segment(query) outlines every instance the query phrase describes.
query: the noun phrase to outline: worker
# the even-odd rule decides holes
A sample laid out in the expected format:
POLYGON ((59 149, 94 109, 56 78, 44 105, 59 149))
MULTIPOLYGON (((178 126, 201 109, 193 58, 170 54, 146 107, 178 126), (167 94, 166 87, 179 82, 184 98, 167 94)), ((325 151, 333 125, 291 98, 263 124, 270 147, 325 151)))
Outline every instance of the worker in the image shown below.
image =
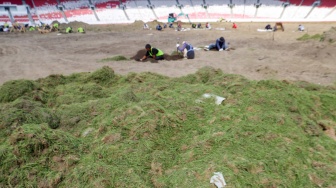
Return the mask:
POLYGON ((266 30, 272 30, 272 28, 270 24, 267 24, 265 27, 266 30))
POLYGON ((59 27, 59 24, 58 23, 54 23, 53 25, 53 29, 54 31, 58 31, 59 27))
POLYGON ((9 28, 9 23, 8 25, 7 20, 4 24, 4 28, 9 28))
POLYGON ((70 26, 66 28, 66 33, 72 33, 72 26, 71 28, 70 26))
POLYGON ((233 23, 232 27, 233 29, 237 29, 237 27, 236 23, 233 23))
POLYGON ((85 32, 84 28, 80 27, 77 29, 78 34, 79 33, 85 33, 85 32))
POLYGON ((152 58, 156 60, 163 60, 164 58, 164 54, 162 50, 152 47, 151 46, 150 44, 147 44, 145 45, 146 53, 140 60, 141 61, 143 61, 147 59, 148 58, 152 58))
POLYGON ((177 25, 177 31, 181 31, 182 30, 182 26, 181 22, 178 22, 177 25))
POLYGON ((156 30, 161 31, 162 29, 162 27, 159 23, 156 27, 156 30))
POLYGON ((187 59, 194 59, 195 57, 195 53, 192 45, 188 43, 185 41, 184 40, 181 47, 180 44, 176 44, 177 49, 179 52, 183 52, 184 54, 184 58, 187 59))
POLYGON ((206 22, 206 26, 205 24, 206 29, 211 29, 211 27, 210 23, 206 22))
POLYGON ((29 31, 35 31, 35 27, 34 26, 30 26, 29 29, 29 31))
POLYGON ((220 51, 227 50, 229 47, 227 43, 226 44, 224 37, 220 37, 219 39, 216 39, 216 43, 211 44, 207 47, 203 49, 207 51, 208 51, 212 49, 217 49, 215 50, 220 51))
POLYGON ((144 23, 143 29, 144 29, 148 30, 149 28, 148 24, 146 23, 144 23))

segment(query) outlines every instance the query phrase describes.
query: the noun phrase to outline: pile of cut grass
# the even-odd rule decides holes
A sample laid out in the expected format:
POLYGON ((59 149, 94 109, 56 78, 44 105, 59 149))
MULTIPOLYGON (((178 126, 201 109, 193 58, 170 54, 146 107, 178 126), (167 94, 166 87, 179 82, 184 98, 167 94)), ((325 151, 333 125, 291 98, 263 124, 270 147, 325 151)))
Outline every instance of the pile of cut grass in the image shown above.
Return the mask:
POLYGON ((100 62, 104 62, 117 61, 122 61, 129 60, 125 57, 120 55, 117 56, 105 58, 100 60, 100 62))
MULTIPOLYGON (((34 81, 23 81, 37 87, 29 87, 12 98, 1 101, 0 132, 0 187, 192 187, 208 187, 210 178, 214 172, 222 172, 228 185, 234 187, 336 187, 336 140, 331 133, 336 129, 336 86, 324 86, 301 82, 277 81, 273 80, 251 81, 241 76, 224 74, 221 70, 206 66, 193 74, 178 78, 172 78, 152 73, 131 73, 124 76, 116 75, 110 67, 104 67, 94 72, 75 74, 69 76, 55 75, 34 81), (215 105, 215 98, 202 98, 204 93, 208 93, 226 98, 221 105, 215 105), (50 126, 51 122, 58 122, 57 128, 50 126), (41 101, 36 94, 41 95, 41 101)), ((5 83, 0 90, 6 93, 8 89, 16 90, 5 83)))
POLYGON ((313 35, 305 34, 304 35, 298 38, 297 40, 301 41, 312 40, 312 39, 315 40, 323 41, 324 37, 322 36, 324 35, 318 34, 313 35))

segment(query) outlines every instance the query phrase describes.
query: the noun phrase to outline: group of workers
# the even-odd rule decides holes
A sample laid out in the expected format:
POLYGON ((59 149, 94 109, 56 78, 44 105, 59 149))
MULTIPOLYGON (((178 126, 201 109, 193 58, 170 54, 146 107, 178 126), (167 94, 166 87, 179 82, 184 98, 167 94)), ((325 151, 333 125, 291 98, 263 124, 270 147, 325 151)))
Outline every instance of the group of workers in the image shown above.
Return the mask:
MULTIPOLYGON (((164 52, 161 50, 157 48, 153 47, 149 44, 147 44, 145 45, 146 53, 140 60, 141 61, 143 61, 147 59, 148 58, 152 58, 155 60, 163 60, 164 58, 164 52)), ((183 53, 184 60, 185 59, 194 59, 195 57, 195 52, 193 46, 189 43, 185 41, 183 41, 181 46, 178 42, 176 45, 177 50, 179 53, 183 53)), ((229 50, 229 43, 226 42, 224 38, 225 37, 221 37, 217 39, 216 38, 216 42, 209 45, 204 48, 205 51, 214 50, 218 51, 229 50)))
MULTIPOLYGON (((284 32, 284 28, 282 24, 283 23, 276 23, 276 25, 272 28, 270 24, 268 24, 265 26, 265 30, 276 31, 278 30, 278 26, 280 26, 280 27, 284 32)), ((298 31, 302 32, 305 31, 305 28, 301 23, 298 27, 298 31)))
MULTIPOLYGON (((168 27, 170 28, 174 28, 173 23, 171 22, 168 23, 166 24, 167 23, 163 24, 163 28, 159 22, 157 26, 156 25, 156 30, 161 31, 166 28, 168 27)), ((179 22, 177 22, 177 28, 176 26, 177 31, 181 31, 182 27, 182 24, 179 22)), ((145 22, 144 26, 144 30, 145 29, 149 28, 147 24, 145 22)))
MULTIPOLYGON (((41 23, 41 25, 31 26, 28 25, 30 24, 25 24, 25 25, 17 23, 17 22, 12 23, 12 26, 9 25, 7 21, 3 24, 5 25, 0 25, 0 32, 13 32, 15 31, 24 32, 28 30, 29 31, 33 31, 37 30, 41 33, 48 33, 54 31, 59 31, 59 23, 53 23, 52 25, 41 23)), ((73 33, 73 30, 71 26, 69 26, 65 28, 65 33, 73 33)), ((83 27, 78 27, 77 32, 80 33, 85 33, 85 31, 83 27)))
MULTIPOLYGON (((159 22, 157 26, 156 25, 156 30, 161 31, 165 28, 167 28, 167 24, 163 24, 163 28, 159 22)), ((191 27, 195 29, 200 29, 202 28, 202 24, 200 23, 197 24, 197 26, 194 22, 193 24, 192 22, 191 27)), ((206 29, 210 29, 212 28, 210 23, 208 22, 205 23, 205 27, 206 29)), ((177 25, 177 31, 180 31, 182 28, 182 26, 180 22, 178 22, 177 25)), ((238 27, 236 23, 233 23, 232 27, 233 29, 237 29, 238 27)), ((174 24, 170 22, 169 24, 168 22, 169 28, 174 28, 173 25, 174 24)), ((144 24, 144 29, 149 29, 149 27, 147 23, 144 24)))

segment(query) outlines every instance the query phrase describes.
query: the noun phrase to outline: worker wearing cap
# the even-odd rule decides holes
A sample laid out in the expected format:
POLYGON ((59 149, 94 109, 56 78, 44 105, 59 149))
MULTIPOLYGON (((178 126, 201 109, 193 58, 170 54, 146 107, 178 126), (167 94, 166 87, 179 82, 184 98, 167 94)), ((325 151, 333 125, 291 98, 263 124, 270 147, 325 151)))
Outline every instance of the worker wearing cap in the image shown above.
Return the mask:
POLYGON ((184 58, 189 59, 194 59, 195 57, 195 53, 193 47, 193 46, 185 41, 184 40, 181 46, 179 45, 181 44, 176 44, 177 50, 181 52, 184 52, 184 58))
POLYGON ((216 40, 216 43, 211 44, 206 48, 204 49, 207 51, 213 49, 217 49, 215 50, 222 51, 228 49, 229 46, 228 45, 225 41, 224 37, 220 37, 220 38, 216 40))
POLYGON ((148 58, 148 57, 152 58, 156 60, 163 60, 164 58, 164 52, 161 50, 153 47, 152 48, 150 44, 146 44, 145 47, 145 48, 147 51, 145 56, 142 56, 144 57, 139 60, 142 61, 148 58))

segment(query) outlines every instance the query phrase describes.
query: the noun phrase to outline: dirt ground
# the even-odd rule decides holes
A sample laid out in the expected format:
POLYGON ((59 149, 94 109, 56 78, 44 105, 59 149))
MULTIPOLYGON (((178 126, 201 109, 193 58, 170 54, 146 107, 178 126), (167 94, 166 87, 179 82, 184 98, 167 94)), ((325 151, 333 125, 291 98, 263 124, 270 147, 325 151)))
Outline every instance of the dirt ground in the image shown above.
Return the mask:
MULTIPOLYGON (((112 67, 117 74, 126 74, 130 72, 154 72, 172 77, 177 77, 196 72, 200 67, 209 66, 222 69, 224 73, 238 74, 254 80, 270 79, 287 80, 300 80, 323 85, 331 85, 336 83, 336 42, 332 43, 328 41, 321 42, 312 40, 306 41, 295 40, 307 32, 309 35, 320 34, 336 26, 336 23, 303 23, 306 29, 304 33, 296 31, 299 23, 284 23, 285 31, 271 32, 257 32, 258 27, 263 29, 267 23, 238 23, 238 30, 231 29, 232 23, 212 23, 212 30, 199 29, 178 32, 168 28, 163 31, 149 30, 142 30, 142 21, 129 25, 114 25, 92 26, 77 23, 73 23, 74 28, 79 25, 83 25, 87 30, 86 34, 73 33, 69 34, 57 33, 41 34, 37 32, 17 33, 0 33, 0 84, 13 79, 36 79, 53 74, 61 74, 66 75, 79 72, 91 72, 106 65, 112 67), (170 56, 176 51, 176 41, 188 41, 195 47, 202 47, 211 43, 221 36, 225 38, 235 50, 218 52, 212 51, 196 50, 196 59, 190 60, 184 59, 174 60, 174 59, 159 61, 159 63, 139 62, 133 59, 124 61, 101 62, 102 59, 120 55, 130 58, 141 55, 147 43, 162 50, 170 56), (222 30, 216 28, 226 28, 222 30)), ((336 32, 327 35, 335 40, 336 32)), ((156 22, 149 23, 150 28, 155 28, 156 22)), ((183 27, 190 28, 190 24, 184 23, 183 27)), ((61 27, 65 27, 64 23, 61 27)))

